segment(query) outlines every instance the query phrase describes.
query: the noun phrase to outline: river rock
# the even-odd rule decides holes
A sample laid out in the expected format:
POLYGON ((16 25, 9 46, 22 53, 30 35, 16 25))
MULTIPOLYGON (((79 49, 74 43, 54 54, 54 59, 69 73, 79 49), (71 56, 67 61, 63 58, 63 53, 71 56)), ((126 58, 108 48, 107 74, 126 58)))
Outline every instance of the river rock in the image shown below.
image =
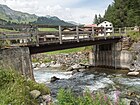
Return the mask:
POLYGON ((135 76, 139 75, 139 72, 133 71, 135 72, 130 72, 126 75, 131 76, 135 76))
POLYGON ((42 98, 46 103, 51 103, 52 99, 53 98, 49 95, 43 95, 42 98))
POLYGON ((35 99, 39 97, 41 94, 41 92, 37 90, 34 90, 30 92, 31 97, 35 99))
POLYGON ((70 71, 74 70, 83 69, 85 69, 85 66, 81 66, 80 64, 76 64, 72 66, 70 67, 72 68, 68 68, 72 70, 70 71))
POLYGON ((55 76, 51 77, 51 78, 50 82, 54 82, 58 80, 60 80, 60 78, 58 78, 55 76))
POLYGON ((73 75, 78 72, 80 71, 78 70, 74 70, 72 71, 72 75, 73 75))
POLYGON ((79 69, 79 72, 83 72, 87 69, 79 69))
POLYGON ((131 105, 139 105, 139 103, 135 101, 131 101, 130 104, 131 105))
POLYGON ((45 102, 41 103, 38 105, 47 105, 47 103, 45 102))
POLYGON ((42 63, 40 66, 40 68, 42 68, 46 67, 45 63, 42 63))
POLYGON ((123 97, 122 102, 124 102, 125 105, 130 105, 131 100, 126 98, 124 98, 123 97))
POLYGON ((50 67, 55 68, 60 68, 62 65, 59 63, 55 63, 57 64, 51 64, 50 67))
POLYGON ((66 69, 66 71, 72 71, 74 69, 72 67, 68 67, 70 68, 66 69))
POLYGON ((71 66, 73 69, 79 69, 80 64, 79 66, 79 64, 76 64, 71 66))

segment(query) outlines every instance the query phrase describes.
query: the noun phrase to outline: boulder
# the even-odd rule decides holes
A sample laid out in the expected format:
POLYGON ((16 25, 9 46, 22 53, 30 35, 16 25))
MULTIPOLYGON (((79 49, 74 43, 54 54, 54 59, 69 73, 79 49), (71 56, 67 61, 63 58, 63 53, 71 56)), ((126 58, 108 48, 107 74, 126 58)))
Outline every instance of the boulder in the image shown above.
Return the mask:
POLYGON ((62 65, 59 63, 55 63, 57 64, 51 64, 50 67, 55 68, 60 68, 62 65))
POLYGON ((72 75, 73 75, 78 72, 80 71, 78 70, 74 70, 72 71, 72 75))
POLYGON ((51 77, 51 78, 50 82, 54 82, 58 80, 60 80, 60 78, 58 78, 55 76, 51 77))
POLYGON ((133 71, 135 72, 130 72, 126 75, 131 76, 135 76, 139 75, 139 72, 133 71))
POLYGON ((37 90, 34 90, 30 92, 31 97, 35 99, 39 97, 41 94, 41 92, 37 90))
POLYGON ((139 105, 138 102, 134 101, 132 101, 131 100, 130 105, 139 105))
POLYGON ((40 66, 40 68, 42 68, 46 67, 45 63, 42 63, 40 66))
POLYGON ((76 65, 70 66, 72 67, 68 69, 72 69, 71 72, 72 70, 85 69, 86 67, 86 66, 78 64, 74 64, 76 65))
POLYGON ((46 102, 47 102, 47 103, 52 101, 52 99, 50 95, 42 95, 42 99, 46 102))
POLYGON ((76 65, 70 66, 74 69, 79 69, 80 64, 79 66, 79 64, 74 64, 76 65))
POLYGON ((72 71, 74 69, 72 67, 68 67, 70 68, 66 69, 66 71, 72 71))
POLYGON ((130 99, 125 98, 121 99, 124 104, 126 105, 130 105, 131 99, 130 99))

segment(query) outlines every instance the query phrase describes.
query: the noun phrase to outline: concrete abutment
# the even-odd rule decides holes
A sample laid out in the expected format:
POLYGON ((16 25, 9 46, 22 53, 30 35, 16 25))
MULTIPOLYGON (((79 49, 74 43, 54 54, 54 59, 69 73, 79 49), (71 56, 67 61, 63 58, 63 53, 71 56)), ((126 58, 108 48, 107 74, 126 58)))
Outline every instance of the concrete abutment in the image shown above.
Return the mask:
POLYGON ((122 42, 118 42, 116 43, 104 44, 98 45, 94 45, 93 48, 93 66, 98 67, 114 68, 115 69, 129 69, 133 59, 133 55, 132 52, 131 52, 127 50, 122 50, 122 42))
POLYGON ((0 67, 6 69, 11 69, 15 70, 19 72, 26 77, 34 80, 33 72, 32 67, 30 52, 28 47, 17 47, 17 48, 1 49, 0 52, 0 67))

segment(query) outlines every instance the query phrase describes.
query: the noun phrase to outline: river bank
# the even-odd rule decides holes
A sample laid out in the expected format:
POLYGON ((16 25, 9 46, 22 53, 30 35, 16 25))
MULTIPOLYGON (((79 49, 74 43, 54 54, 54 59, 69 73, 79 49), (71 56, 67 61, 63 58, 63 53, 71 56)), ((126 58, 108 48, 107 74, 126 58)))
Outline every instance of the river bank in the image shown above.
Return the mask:
POLYGON ((48 69, 42 69, 34 71, 35 78, 37 82, 45 83, 51 90, 51 95, 54 99, 56 97, 58 92, 61 88, 66 89, 71 89, 75 94, 80 95, 84 92, 88 90, 92 93, 100 92, 106 94, 112 101, 115 100, 115 95, 117 91, 119 94, 119 98, 126 102, 127 104, 125 105, 129 105, 130 101, 133 101, 140 102, 140 89, 139 91, 140 85, 140 78, 138 77, 133 77, 127 76, 127 70, 125 71, 114 72, 110 73, 109 71, 104 71, 105 69, 96 70, 92 68, 85 71, 79 72, 72 75, 72 72, 65 72, 58 69, 46 68, 48 69), (52 76, 54 76, 55 76, 61 79, 54 82, 49 82, 52 76))
POLYGON ((139 105, 140 101, 140 89, 139 91, 140 85, 140 74, 135 75, 131 76, 127 76, 130 71, 134 73, 139 73, 140 68, 139 64, 140 58, 139 48, 140 42, 134 43, 132 44, 130 40, 126 38, 125 41, 122 46, 123 46, 123 51, 127 51, 131 53, 132 59, 129 60, 128 65, 129 65, 133 64, 131 68, 127 68, 127 70, 119 70, 121 69, 116 70, 107 68, 96 68, 90 67, 89 60, 89 52, 78 52, 70 54, 65 54, 49 55, 42 55, 44 56, 40 58, 42 59, 47 58, 51 59, 47 63, 42 60, 38 63, 32 66, 36 67, 35 68, 34 75, 37 82, 46 84, 51 90, 51 95, 54 100, 57 96, 58 91, 62 88, 66 90, 69 89, 77 95, 82 95, 85 91, 89 90, 92 93, 97 93, 99 92, 104 94, 108 96, 113 102, 117 97, 119 98, 127 104, 124 105, 132 105, 130 101, 133 101, 138 104, 133 104, 135 105, 139 105), (52 82, 50 82, 52 77, 54 77, 57 79, 52 82), (40 66, 35 66, 35 65, 39 65, 40 66))

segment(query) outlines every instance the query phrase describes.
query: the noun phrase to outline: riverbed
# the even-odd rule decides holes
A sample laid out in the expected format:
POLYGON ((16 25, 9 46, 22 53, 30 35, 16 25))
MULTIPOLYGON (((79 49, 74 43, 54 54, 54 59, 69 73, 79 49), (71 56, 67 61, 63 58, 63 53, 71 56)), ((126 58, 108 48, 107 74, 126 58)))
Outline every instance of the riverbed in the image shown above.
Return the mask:
POLYGON ((100 70, 96 70, 93 68, 89 70, 88 68, 86 71, 79 72, 72 75, 72 72, 65 72, 58 69, 60 68, 41 68, 43 69, 35 70, 34 72, 35 80, 39 83, 45 83, 51 90, 51 95, 52 97, 56 97, 57 94, 59 89, 63 88, 64 89, 71 89, 74 93, 79 95, 88 90, 88 91, 93 92, 101 92, 108 95, 111 99, 112 100, 114 100, 115 96, 115 93, 118 92, 120 97, 121 98, 122 98, 125 100, 134 100, 139 102, 140 100, 140 78, 138 77, 131 77, 126 75, 127 73, 127 71, 122 71, 106 70, 102 69, 104 70, 98 69, 100 70), (61 79, 52 83, 50 83, 50 79, 54 76, 55 76, 61 79), (113 72, 110 72, 111 71, 113 72))

